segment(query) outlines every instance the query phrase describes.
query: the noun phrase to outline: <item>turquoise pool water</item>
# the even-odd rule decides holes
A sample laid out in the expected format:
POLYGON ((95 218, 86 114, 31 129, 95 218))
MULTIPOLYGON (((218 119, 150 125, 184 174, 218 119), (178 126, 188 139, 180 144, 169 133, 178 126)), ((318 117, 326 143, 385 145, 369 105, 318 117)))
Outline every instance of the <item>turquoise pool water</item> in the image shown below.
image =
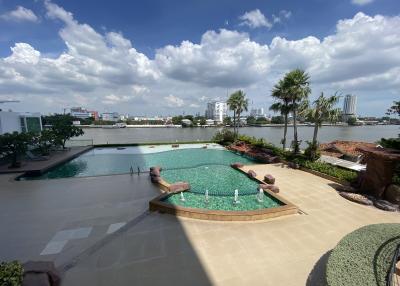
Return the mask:
POLYGON ((164 199, 164 202, 176 205, 185 207, 207 209, 214 210, 237 211, 243 211, 256 210, 275 207, 284 205, 279 201, 265 193, 262 203, 258 201, 256 195, 239 195, 239 203, 235 204, 233 201, 233 196, 209 196, 208 204, 203 194, 194 193, 190 192, 184 192, 184 197, 185 201, 182 201, 180 194, 174 194, 164 199))
POLYGON ((184 149, 151 153, 129 153, 129 149, 119 151, 115 148, 103 148, 101 149, 95 149, 49 171, 41 176, 35 177, 29 177, 24 179, 46 179, 93 176, 118 174, 129 173, 131 166, 136 173, 138 167, 142 171, 148 171, 151 166, 160 165, 164 170, 189 168, 200 166, 223 165, 228 166, 234 162, 241 162, 245 164, 254 164, 252 160, 235 154, 229 151, 221 149, 204 149, 200 148, 184 149))

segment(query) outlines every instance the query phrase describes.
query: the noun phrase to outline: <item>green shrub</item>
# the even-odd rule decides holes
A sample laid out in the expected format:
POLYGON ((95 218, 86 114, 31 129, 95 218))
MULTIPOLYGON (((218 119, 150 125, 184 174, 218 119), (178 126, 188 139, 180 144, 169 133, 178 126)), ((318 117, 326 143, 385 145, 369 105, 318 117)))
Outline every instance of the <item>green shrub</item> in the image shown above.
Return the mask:
POLYGON ((284 153, 281 148, 276 147, 276 146, 271 143, 267 142, 262 138, 257 138, 245 135, 238 134, 238 141, 241 141, 256 147, 268 149, 276 156, 278 156, 282 158, 284 158, 284 153))
POLYGON ((386 148, 388 148, 400 150, 400 138, 390 138, 384 139, 386 138, 381 138, 381 140, 379 142, 380 145, 386 148))
POLYGON ((22 284, 23 276, 23 269, 21 264, 17 261, 12 261, 14 262, 4 262, 0 263, 0 285, 5 286, 19 286, 22 284))
POLYGON ((308 160, 315 161, 319 159, 321 155, 320 148, 319 150, 319 145, 320 144, 307 141, 308 147, 305 149, 304 154, 308 160))
POLYGON ((396 246, 400 243, 400 224, 375 224, 362 227, 345 236, 332 251, 327 262, 326 275, 328 286, 359 285, 372 286, 386 286, 386 281, 396 246))
POLYGON ((295 162, 304 167, 308 168, 312 170, 317 171, 336 178, 342 181, 352 182, 355 181, 358 175, 357 172, 349 170, 344 169, 330 164, 318 161, 314 161, 314 162, 306 160, 301 160, 297 159, 295 162))
POLYGON ((225 128, 220 131, 217 131, 214 136, 213 139, 214 142, 224 145, 228 145, 234 142, 235 140, 235 136, 234 132, 228 129, 225 128))

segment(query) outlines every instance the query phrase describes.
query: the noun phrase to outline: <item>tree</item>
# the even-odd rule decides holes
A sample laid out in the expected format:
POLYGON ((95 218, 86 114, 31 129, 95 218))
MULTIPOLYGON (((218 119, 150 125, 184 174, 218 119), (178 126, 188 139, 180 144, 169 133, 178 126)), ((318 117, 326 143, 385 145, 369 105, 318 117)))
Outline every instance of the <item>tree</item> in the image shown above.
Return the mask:
POLYGON ((248 116, 246 120, 246 121, 248 125, 252 125, 256 123, 256 118, 253 116, 248 116))
POLYGON ((207 124, 205 117, 201 117, 199 122, 201 126, 203 126, 207 124))
POLYGON ((12 161, 10 167, 15 168, 20 167, 20 162, 18 162, 19 155, 23 154, 27 151, 28 145, 32 143, 33 134, 24 132, 22 133, 15 132, 11 133, 6 133, 0 136, 0 153, 4 156, 11 156, 12 161))
POLYGON ((83 135, 84 133, 82 129, 72 124, 73 117, 68 114, 64 115, 59 114, 52 116, 48 119, 51 126, 50 130, 53 134, 54 138, 54 143, 62 146, 65 150, 65 144, 68 139, 79 136, 83 135))
POLYGON ((181 125, 182 123, 182 119, 184 118, 180 115, 178 116, 176 116, 172 117, 172 123, 175 125, 181 125))
POLYGON ((241 90, 239 90, 230 95, 230 96, 227 102, 229 109, 233 111, 234 115, 234 131, 235 137, 237 136, 237 132, 238 118, 240 121, 240 115, 243 111, 247 111, 248 109, 248 99, 246 99, 246 94, 241 90))
POLYGON ((283 82, 284 88, 288 93, 290 97, 291 103, 291 111, 293 115, 294 139, 293 145, 293 149, 294 153, 299 153, 300 149, 300 143, 298 139, 297 124, 297 117, 299 109, 300 103, 308 98, 308 97, 311 92, 310 84, 309 82, 310 78, 308 74, 304 71, 299 69, 294 69, 296 70, 291 71, 285 75, 283 82))
POLYGON ((311 107, 308 107, 308 101, 304 102, 302 108, 301 115, 307 118, 307 120, 314 123, 314 132, 312 142, 309 147, 310 149, 309 156, 311 160, 315 160, 317 156, 318 142, 317 143, 318 131, 321 127, 323 122, 337 122, 339 118, 340 114, 340 109, 335 107, 340 97, 336 94, 326 98, 322 92, 321 94, 313 103, 311 107))
POLYGON ((223 124, 226 125, 231 125, 232 123, 231 117, 228 116, 223 119, 223 124))
POLYGON ((267 124, 268 122, 267 118, 266 118, 262 116, 263 117, 259 117, 257 118, 255 123, 260 125, 263 124, 267 124))
POLYGON ((42 130, 40 134, 35 135, 33 139, 34 143, 38 148, 40 151, 42 155, 48 155, 50 147, 55 144, 56 139, 54 134, 51 130, 45 129, 46 130, 42 130))
MULTIPOLYGON (((283 122, 278 122, 281 123, 279 124, 284 123, 284 131, 283 138, 281 141, 283 150, 287 149, 286 148, 287 129, 288 123, 288 116, 292 108, 291 102, 291 98, 289 94, 286 86, 284 80, 280 80, 274 87, 272 91, 272 96, 275 100, 276 102, 270 106, 270 110, 274 111, 275 112, 279 112, 283 117, 283 122)), ((274 122, 271 120, 272 124, 277 122, 274 122)))
POLYGON ((400 116, 400 101, 394 101, 392 106, 388 109, 386 113, 387 115, 396 114, 398 116, 400 116))
MULTIPOLYGON (((273 116, 271 119, 271 123, 274 124, 282 124, 286 121, 284 121, 284 117, 282 116, 273 116)), ((286 139, 285 137, 285 141, 286 143, 286 139)), ((283 139, 282 142, 283 144, 283 139)))

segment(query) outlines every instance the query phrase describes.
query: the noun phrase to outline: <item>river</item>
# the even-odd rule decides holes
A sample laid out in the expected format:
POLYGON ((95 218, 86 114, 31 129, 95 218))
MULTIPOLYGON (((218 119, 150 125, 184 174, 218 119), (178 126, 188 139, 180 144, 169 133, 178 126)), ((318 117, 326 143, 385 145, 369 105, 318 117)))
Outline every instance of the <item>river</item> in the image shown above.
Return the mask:
MULTIPOLYGON (((220 130, 220 128, 207 127, 209 128, 118 128, 114 129, 92 128, 84 128, 85 135, 75 139, 93 140, 93 144, 143 143, 156 142, 175 142, 205 140, 211 140, 216 131, 220 130)), ((347 140, 371 142, 375 142, 382 138, 397 137, 400 132, 400 125, 375 125, 373 126, 323 126, 319 131, 318 139, 321 143, 330 142, 336 140, 347 140)), ((283 127, 243 127, 239 129, 239 133, 264 139, 278 146, 283 135, 283 127)), ((298 127, 299 139, 303 140, 302 147, 305 147, 305 140, 312 140, 313 131, 313 127, 303 126, 298 127)), ((287 142, 293 141, 293 127, 288 127, 288 137, 287 142)))

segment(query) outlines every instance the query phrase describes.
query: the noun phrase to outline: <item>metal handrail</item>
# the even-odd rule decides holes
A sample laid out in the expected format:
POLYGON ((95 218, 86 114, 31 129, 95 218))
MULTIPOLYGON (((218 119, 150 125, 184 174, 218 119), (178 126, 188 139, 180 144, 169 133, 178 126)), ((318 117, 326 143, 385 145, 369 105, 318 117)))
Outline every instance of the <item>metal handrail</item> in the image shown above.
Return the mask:
POLYGON ((396 269, 396 265, 400 258, 400 244, 398 244, 393 257, 389 273, 388 272, 387 284, 385 285, 390 286, 400 286, 400 281, 398 281, 397 275, 396 277, 396 281, 394 281, 395 273, 396 269), (397 284, 394 284, 395 283, 397 284))

